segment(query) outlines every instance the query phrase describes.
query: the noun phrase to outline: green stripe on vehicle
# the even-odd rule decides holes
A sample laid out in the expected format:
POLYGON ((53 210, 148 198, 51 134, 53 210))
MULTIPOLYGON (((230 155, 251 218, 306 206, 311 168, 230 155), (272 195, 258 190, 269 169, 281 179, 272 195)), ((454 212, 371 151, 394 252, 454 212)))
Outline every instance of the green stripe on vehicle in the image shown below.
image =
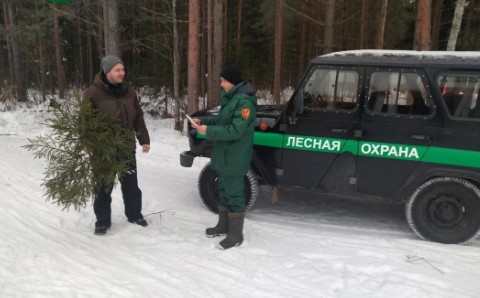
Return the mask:
POLYGON ((422 160, 422 162, 440 163, 443 164, 470 167, 480 168, 480 151, 472 151, 456 149, 435 147, 431 147, 425 156, 422 160))
POLYGON ((393 159, 442 164, 451 165, 480 168, 480 152, 447 148, 420 146, 414 146, 405 144, 383 143, 331 138, 326 138, 298 135, 286 135, 278 133, 255 132, 254 139, 254 144, 258 146, 264 146, 285 149, 310 151, 315 152, 332 153, 336 154, 349 152, 356 155, 367 157, 393 159))

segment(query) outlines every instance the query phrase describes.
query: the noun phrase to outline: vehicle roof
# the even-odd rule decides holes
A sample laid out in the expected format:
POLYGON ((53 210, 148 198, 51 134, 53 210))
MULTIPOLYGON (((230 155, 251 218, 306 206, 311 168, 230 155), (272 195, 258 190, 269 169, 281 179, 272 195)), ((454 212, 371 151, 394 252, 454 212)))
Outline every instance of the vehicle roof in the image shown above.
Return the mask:
POLYGON ((459 66, 462 68, 480 68, 480 52, 466 51, 421 51, 399 50, 353 50, 347 51, 335 52, 319 56, 312 60, 312 64, 320 64, 331 63, 349 65, 363 65, 392 66, 396 65, 409 66, 424 65, 447 66, 451 67, 459 66))

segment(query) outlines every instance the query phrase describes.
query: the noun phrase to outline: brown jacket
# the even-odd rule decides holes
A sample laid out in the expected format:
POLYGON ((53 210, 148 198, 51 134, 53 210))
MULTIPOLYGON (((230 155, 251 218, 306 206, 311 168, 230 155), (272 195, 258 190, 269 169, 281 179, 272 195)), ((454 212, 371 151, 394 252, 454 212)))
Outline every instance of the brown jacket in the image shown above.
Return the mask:
POLYGON ((138 97, 133 88, 128 86, 126 83, 116 86, 109 85, 105 83, 106 78, 102 80, 103 71, 95 76, 95 79, 93 84, 85 90, 83 97, 83 101, 89 101, 93 107, 105 112, 118 115, 123 127, 134 130, 140 145, 146 144, 150 144, 150 140, 143 116, 143 112, 140 106, 138 97))

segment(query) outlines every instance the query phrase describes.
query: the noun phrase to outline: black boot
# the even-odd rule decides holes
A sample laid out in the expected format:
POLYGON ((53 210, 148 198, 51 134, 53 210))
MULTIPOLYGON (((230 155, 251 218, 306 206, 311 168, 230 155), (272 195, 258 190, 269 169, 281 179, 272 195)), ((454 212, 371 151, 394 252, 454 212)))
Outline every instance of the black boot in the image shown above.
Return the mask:
POLYGON ((137 220, 127 220, 131 223, 134 223, 143 227, 147 227, 148 226, 148 222, 142 217, 140 218, 135 219, 137 220))
POLYGON ((229 229, 227 237, 219 243, 220 249, 228 249, 236 246, 240 246, 243 241, 243 230, 244 218, 245 212, 239 213, 228 213, 229 219, 229 229))
POLYGON ((108 229, 110 228, 111 224, 110 222, 105 224, 101 223, 96 223, 95 226, 94 234, 97 235, 105 235, 108 229))
POLYGON ((212 228, 207 228, 205 233, 206 237, 212 238, 214 237, 223 236, 227 235, 229 226, 228 223, 228 209, 225 207, 219 204, 218 209, 218 213, 219 217, 218 222, 216 226, 212 228))

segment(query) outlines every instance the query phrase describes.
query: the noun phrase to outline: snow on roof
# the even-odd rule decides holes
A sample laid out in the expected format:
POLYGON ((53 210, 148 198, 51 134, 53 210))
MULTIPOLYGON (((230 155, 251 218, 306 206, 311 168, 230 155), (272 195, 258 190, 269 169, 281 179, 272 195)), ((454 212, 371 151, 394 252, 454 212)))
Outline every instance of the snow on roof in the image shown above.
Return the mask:
POLYGON ((376 57, 388 56, 409 57, 414 56, 418 57, 441 58, 449 57, 468 58, 480 58, 480 52, 476 51, 425 51, 403 50, 386 50, 368 49, 363 50, 354 50, 335 52, 320 56, 323 57, 348 56, 354 55, 357 56, 378 56, 376 57))
POLYGON ((366 49, 364 50, 354 50, 335 52, 319 56, 312 60, 313 63, 337 63, 353 65, 363 64, 376 65, 412 65, 426 64, 437 65, 458 66, 477 69, 480 68, 480 52, 466 51, 424 51, 402 50, 384 50, 366 49))

